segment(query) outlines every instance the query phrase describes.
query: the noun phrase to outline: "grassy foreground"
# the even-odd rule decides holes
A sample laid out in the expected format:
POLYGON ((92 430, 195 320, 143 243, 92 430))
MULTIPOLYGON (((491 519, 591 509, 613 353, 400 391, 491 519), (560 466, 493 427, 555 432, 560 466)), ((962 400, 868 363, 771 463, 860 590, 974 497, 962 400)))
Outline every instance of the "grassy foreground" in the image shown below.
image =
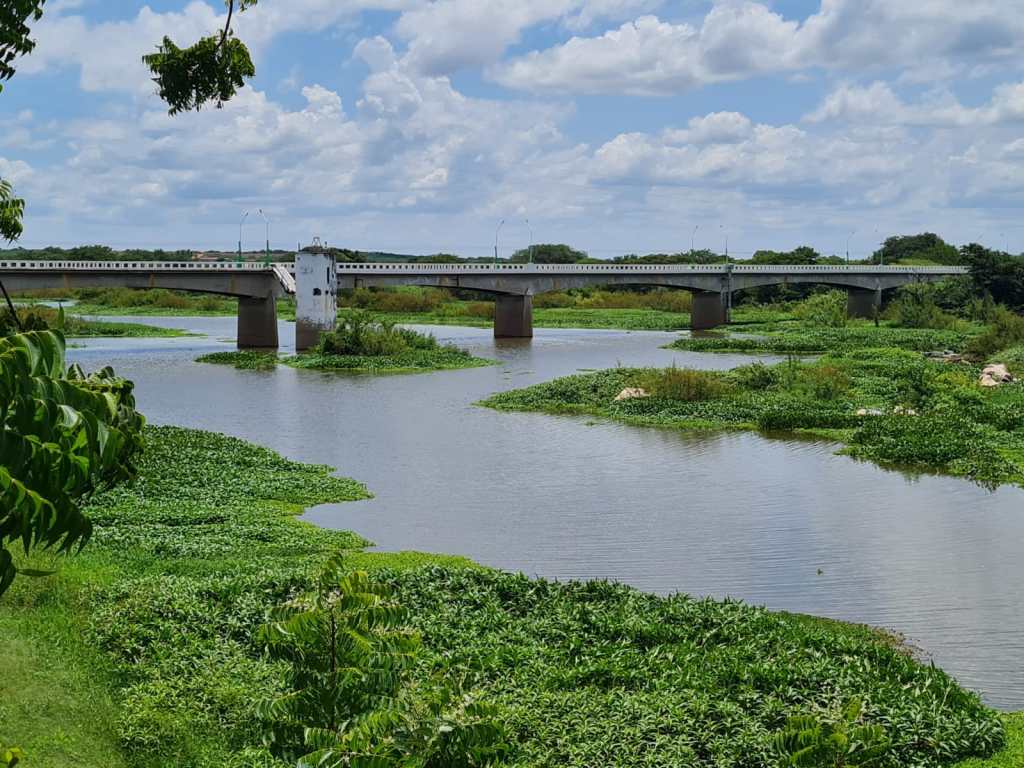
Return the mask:
MULTIPOLYGON (((852 695, 865 699, 867 719, 883 726, 894 742, 886 767, 950 765, 960 758, 988 754, 1005 746, 1004 722, 939 670, 919 664, 886 638, 867 628, 772 612, 735 602, 654 596, 608 582, 556 583, 480 568, 463 559, 410 553, 362 553, 363 540, 355 534, 318 529, 294 519, 303 505, 366 497, 362 485, 328 475, 328 468, 298 464, 231 437, 170 427, 149 427, 137 482, 94 497, 89 509, 97 527, 93 540, 82 554, 59 563, 59 575, 42 580, 19 579, 0 607, 0 740, 25 747, 31 768, 125 766, 280 767, 261 747, 255 704, 282 689, 283 668, 263 658, 252 637, 266 610, 306 584, 312 569, 337 549, 351 550, 349 562, 392 584, 424 638, 423 674, 436 665, 463 664, 478 668, 484 697, 500 706, 515 742, 512 763, 517 766, 692 766, 698 768, 763 768, 774 764, 768 741, 790 713, 831 711, 852 695)), ((970 768, 1014 766, 1001 756, 970 768)), ((38 556, 31 565, 42 568, 54 563, 38 556)))

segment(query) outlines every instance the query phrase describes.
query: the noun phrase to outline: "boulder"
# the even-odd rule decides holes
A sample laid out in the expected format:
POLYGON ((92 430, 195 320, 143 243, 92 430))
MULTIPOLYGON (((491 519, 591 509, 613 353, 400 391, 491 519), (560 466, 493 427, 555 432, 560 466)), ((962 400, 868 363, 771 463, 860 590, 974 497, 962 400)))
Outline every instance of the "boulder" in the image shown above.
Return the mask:
POLYGON ((881 410, 874 408, 861 408, 856 411, 856 416, 876 416, 883 415, 883 412, 881 410))
POLYGON ((989 387, 994 387, 1002 384, 1015 382, 1015 378, 1008 370, 1006 364, 993 363, 985 366, 979 378, 979 382, 982 386, 989 387))
POLYGON ((629 399, 648 397, 649 393, 642 388, 636 387, 624 388, 614 399, 616 401, 621 401, 629 399))

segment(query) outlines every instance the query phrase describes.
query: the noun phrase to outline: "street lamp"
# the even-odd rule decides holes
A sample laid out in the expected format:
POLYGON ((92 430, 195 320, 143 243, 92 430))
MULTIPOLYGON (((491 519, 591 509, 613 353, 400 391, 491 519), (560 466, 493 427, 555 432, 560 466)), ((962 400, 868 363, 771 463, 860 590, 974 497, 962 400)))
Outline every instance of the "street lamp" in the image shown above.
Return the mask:
POLYGON ((691 235, 691 247, 690 249, 691 255, 694 250, 694 245, 695 237, 696 233, 699 228, 699 224, 695 225, 695 226, 691 235))
POLYGON ((853 235, 855 234, 856 230, 852 230, 849 234, 846 241, 846 262, 848 266, 850 262, 849 247, 850 241, 853 235))
POLYGON ((259 214, 263 219, 266 226, 266 249, 265 253, 266 255, 265 260, 268 265, 270 262, 270 252, 269 239, 270 223, 268 218, 261 208, 257 210, 259 214))
POLYGON ((533 233, 532 226, 528 218, 524 220, 529 230, 530 235, 529 242, 528 259, 529 263, 533 264, 533 233))
POLYGON ((729 263, 729 259, 728 242, 729 235, 728 231, 722 223, 720 226, 725 238, 725 257, 726 263, 729 263))
POLYGON ((237 259, 238 263, 242 263, 242 231, 244 223, 249 215, 249 211, 244 211, 239 224, 239 229, 238 250, 237 259))
POLYGON ((494 252, 494 257, 495 265, 497 265, 498 259, 498 236, 501 229, 505 222, 503 218, 499 223, 496 229, 495 235, 494 252))

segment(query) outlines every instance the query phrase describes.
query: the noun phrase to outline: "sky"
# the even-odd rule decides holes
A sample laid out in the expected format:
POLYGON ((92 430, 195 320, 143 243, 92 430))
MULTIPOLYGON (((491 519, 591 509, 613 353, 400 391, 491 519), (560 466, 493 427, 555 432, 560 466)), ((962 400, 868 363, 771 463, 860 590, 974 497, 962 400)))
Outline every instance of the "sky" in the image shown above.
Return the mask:
POLYGON ((806 243, 827 254, 868 255, 887 235, 934 231, 953 243, 978 242, 1017 253, 1024 248, 1024 0, 377 0, 265 0, 237 17, 237 34, 250 48, 258 75, 225 106, 169 117, 141 60, 166 35, 182 46, 219 30, 226 8, 217 0, 47 0, 44 18, 32 28, 38 45, 0 95, 0 172, 28 202, 21 246, 107 244, 120 248, 235 248, 241 217, 244 248, 262 247, 268 223, 272 248, 292 248, 317 236, 329 244, 354 249, 481 256, 493 253, 496 238, 501 257, 532 242, 566 242, 598 257, 707 248, 744 258, 758 248, 787 249, 806 243))

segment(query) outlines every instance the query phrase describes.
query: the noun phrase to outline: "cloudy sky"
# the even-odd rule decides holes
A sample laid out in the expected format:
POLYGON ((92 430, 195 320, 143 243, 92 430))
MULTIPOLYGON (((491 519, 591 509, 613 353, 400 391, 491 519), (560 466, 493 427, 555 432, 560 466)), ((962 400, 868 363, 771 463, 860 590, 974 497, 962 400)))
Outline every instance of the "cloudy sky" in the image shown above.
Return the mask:
MULTIPOLYGON (((227 106, 169 118, 139 60, 166 34, 182 46, 216 30, 225 10, 216 0, 156 0, 145 5, 125 0, 50 0, 35 33, 38 45, 0 96, 0 171, 29 202, 23 246, 101 242, 120 247, 233 247, 242 211, 262 208, 270 215, 274 247, 291 247, 316 235, 335 245, 374 250, 489 254, 500 219, 502 255, 529 242, 528 218, 536 241, 571 243, 597 256, 706 247, 747 255, 757 247, 790 248, 806 242, 827 253, 866 254, 887 234, 932 230, 957 243, 973 241, 1024 251, 1024 2, 1020 0, 305 0, 265 0, 238 18, 237 31, 253 53, 259 75, 227 106)), ((245 228, 245 247, 259 247, 264 226, 254 212, 245 228)))

